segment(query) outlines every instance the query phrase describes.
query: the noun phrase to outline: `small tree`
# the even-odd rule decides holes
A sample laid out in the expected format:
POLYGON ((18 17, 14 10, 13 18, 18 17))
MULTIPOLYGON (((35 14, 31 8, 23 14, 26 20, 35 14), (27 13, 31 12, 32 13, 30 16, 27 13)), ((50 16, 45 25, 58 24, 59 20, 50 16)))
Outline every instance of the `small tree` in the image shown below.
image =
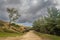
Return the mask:
POLYGON ((9 29, 11 25, 10 26, 11 22, 15 22, 21 15, 18 14, 18 10, 17 10, 14 8, 7 8, 7 12, 9 13, 9 21, 10 19, 9 25, 9 29))

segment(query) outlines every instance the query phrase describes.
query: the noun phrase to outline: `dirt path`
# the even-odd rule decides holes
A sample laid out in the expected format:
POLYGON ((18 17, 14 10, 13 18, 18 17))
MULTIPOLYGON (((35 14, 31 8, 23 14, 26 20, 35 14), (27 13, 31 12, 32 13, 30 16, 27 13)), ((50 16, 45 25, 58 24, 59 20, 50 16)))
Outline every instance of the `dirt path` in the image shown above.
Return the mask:
POLYGON ((28 32, 27 34, 23 35, 24 36, 20 39, 23 40, 42 40, 40 37, 33 33, 33 31, 28 32))
POLYGON ((42 40, 40 37, 33 33, 33 31, 31 31, 26 34, 20 37, 19 36, 13 37, 6 37, 8 38, 0 39, 1 40, 42 40))

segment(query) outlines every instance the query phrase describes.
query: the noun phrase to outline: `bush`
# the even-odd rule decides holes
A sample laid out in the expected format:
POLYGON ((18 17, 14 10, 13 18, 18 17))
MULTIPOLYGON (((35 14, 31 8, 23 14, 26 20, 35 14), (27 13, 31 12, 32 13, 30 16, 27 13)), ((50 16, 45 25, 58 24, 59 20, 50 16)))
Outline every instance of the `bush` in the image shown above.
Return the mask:
POLYGON ((16 33, 12 30, 4 28, 3 31, 5 32, 12 33, 16 33))
POLYGON ((4 26, 4 24, 2 23, 0 23, 0 26, 4 26))
POLYGON ((34 21, 33 25, 33 29, 37 31, 38 32, 50 34, 56 35, 60 35, 60 11, 55 8, 50 8, 52 9, 48 9, 48 15, 49 13, 48 17, 42 17, 42 18, 35 21, 34 21))
POLYGON ((17 28, 21 27, 20 26, 14 23, 12 23, 11 26, 13 26, 17 28))

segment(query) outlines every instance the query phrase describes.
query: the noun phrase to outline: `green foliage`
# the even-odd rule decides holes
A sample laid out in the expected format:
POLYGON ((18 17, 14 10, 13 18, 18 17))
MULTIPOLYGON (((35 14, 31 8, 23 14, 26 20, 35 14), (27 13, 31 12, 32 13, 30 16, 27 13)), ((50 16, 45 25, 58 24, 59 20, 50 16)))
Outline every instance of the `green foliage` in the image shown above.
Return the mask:
POLYGON ((60 35, 60 11, 58 10, 56 9, 58 8, 55 8, 51 7, 53 8, 48 8, 48 17, 42 17, 42 19, 37 19, 39 20, 34 21, 33 26, 34 30, 38 31, 39 32, 51 34, 60 35))
POLYGON ((25 33, 12 33, 4 32, 0 32, 0 37, 14 37, 23 35, 25 33))
POLYGON ((21 27, 20 26, 14 23, 12 23, 11 26, 13 26, 17 28, 21 27))
POLYGON ((33 23, 33 29, 37 31, 40 31, 40 20, 36 21, 33 23))
POLYGON ((37 32, 34 33, 38 35, 38 36, 42 37, 42 39, 54 40, 60 40, 60 36, 52 35, 45 34, 37 32))
POLYGON ((16 33, 12 30, 4 28, 4 30, 3 28, 4 32, 11 33, 16 33))

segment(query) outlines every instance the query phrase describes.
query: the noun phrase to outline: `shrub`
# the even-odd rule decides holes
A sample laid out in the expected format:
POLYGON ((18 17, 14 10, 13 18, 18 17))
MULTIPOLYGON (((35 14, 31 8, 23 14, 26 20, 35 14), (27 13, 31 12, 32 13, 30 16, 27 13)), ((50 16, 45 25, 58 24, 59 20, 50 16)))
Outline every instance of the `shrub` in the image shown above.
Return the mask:
POLYGON ((9 29, 4 28, 3 30, 5 31, 3 32, 14 33, 14 31, 9 29))

